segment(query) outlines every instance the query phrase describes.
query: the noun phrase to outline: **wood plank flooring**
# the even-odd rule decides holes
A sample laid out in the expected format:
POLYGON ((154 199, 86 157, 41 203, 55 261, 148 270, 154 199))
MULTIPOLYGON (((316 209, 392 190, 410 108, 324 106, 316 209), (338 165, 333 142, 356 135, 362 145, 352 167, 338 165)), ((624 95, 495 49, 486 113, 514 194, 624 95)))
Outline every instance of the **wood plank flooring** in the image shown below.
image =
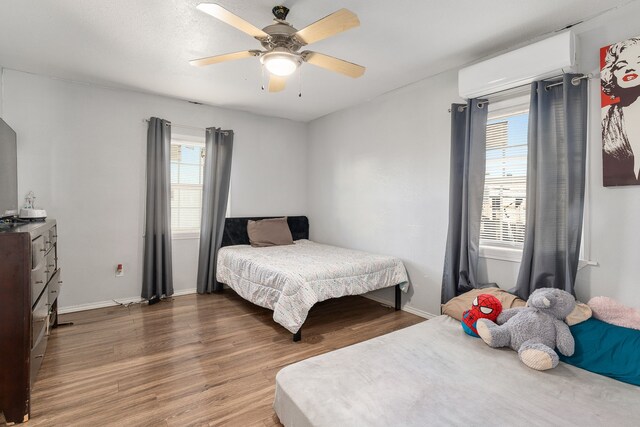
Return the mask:
POLYGON ((153 305, 107 308, 63 315, 61 321, 72 321, 75 325, 52 330, 47 351, 32 394, 32 416, 28 426, 190 426, 194 425, 263 426, 280 425, 272 409, 276 374, 282 367, 303 359, 362 341, 418 323, 425 320, 405 312, 399 312, 362 297, 346 297, 321 303, 312 309, 303 329, 301 342, 293 344, 290 333, 272 320, 272 312, 244 301, 231 290, 221 295, 187 295, 153 305))

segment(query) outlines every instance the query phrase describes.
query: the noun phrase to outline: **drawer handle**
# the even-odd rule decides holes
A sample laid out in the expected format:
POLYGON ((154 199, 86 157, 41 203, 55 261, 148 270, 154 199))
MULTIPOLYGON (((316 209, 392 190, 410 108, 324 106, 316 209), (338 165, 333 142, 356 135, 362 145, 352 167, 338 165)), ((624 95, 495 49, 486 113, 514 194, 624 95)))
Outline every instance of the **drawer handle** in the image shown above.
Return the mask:
POLYGON ((56 234, 51 237, 56 238, 59 236, 56 234))
POLYGON ((49 272, 49 270, 45 270, 44 272, 48 274, 49 272))
POLYGON ((46 265, 49 267, 55 267, 55 264, 48 264, 50 265, 46 265))
POLYGON ((48 240, 44 242, 47 244, 51 244, 51 242, 52 241, 48 240))
POLYGON ((33 357, 37 359, 38 358, 43 358, 44 356, 42 353, 41 355, 37 355, 33 357))
MULTIPOLYGON (((43 317, 42 319, 38 319, 37 318, 36 323, 40 323, 45 321, 45 320, 43 317)), ((48 305, 47 303, 46 305, 48 305)))
POLYGON ((57 291, 55 290, 51 290, 50 293, 57 293, 57 291))
POLYGON ((44 248, 43 248, 41 249, 40 250, 40 251, 45 252, 48 250, 44 248))
POLYGON ((41 284, 44 282, 41 280, 39 280, 34 283, 36 284, 41 284))
POLYGON ((62 284, 64 282, 62 281, 58 281, 59 284, 62 284))

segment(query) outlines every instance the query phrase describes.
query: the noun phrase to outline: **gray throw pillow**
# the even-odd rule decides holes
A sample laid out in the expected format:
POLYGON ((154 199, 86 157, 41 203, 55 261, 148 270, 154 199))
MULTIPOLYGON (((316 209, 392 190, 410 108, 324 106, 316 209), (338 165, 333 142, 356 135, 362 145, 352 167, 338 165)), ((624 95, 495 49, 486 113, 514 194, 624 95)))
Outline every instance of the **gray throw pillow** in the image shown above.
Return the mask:
POLYGON ((256 247, 262 247, 280 245, 288 245, 293 244, 292 235, 288 225, 286 216, 281 218, 265 219, 256 221, 248 220, 247 231, 251 246, 256 247))

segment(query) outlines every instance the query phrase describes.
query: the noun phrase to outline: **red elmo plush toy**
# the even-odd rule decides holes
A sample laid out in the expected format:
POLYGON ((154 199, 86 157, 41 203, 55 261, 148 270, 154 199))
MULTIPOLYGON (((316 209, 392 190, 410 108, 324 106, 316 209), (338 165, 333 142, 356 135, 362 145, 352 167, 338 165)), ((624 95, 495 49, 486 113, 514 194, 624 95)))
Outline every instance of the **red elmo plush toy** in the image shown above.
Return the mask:
POLYGON ((472 308, 463 313, 462 326, 464 331, 468 334, 475 337, 479 337, 476 328, 476 323, 478 319, 485 318, 495 322, 502 311, 502 304, 495 296, 487 294, 479 294, 474 300, 472 304, 472 308))

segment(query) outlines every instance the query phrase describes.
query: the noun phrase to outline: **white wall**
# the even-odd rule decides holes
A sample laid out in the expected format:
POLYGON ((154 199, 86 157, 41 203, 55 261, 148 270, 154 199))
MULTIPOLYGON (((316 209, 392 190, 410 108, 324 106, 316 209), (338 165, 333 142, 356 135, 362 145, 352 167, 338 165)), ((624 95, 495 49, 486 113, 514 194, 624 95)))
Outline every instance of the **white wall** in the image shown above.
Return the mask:
MULTIPOLYGON (((59 254, 64 283, 60 299, 61 308, 139 296, 141 287, 142 241, 144 218, 146 124, 142 120, 155 115, 178 124, 199 127, 216 126, 235 131, 232 171, 231 212, 233 216, 296 214, 306 214, 306 171, 307 149, 305 124, 220 108, 197 105, 164 97, 68 82, 5 69, 3 73, 2 115, 18 134, 19 197, 29 190, 35 191, 38 204, 46 208, 50 217, 56 218, 59 224, 59 254), (113 273, 117 263, 124 263, 125 276, 117 279, 113 273)), ((174 286, 177 292, 195 288, 198 240, 190 239, 173 241, 174 286)), ((173 127, 174 133, 188 133, 193 131, 173 127)))
MULTIPOLYGON (((365 104, 315 120, 309 124, 309 215, 312 240, 396 256, 404 260, 413 286, 408 295, 410 308, 431 313, 439 313, 440 289, 447 229, 449 136, 450 126, 448 110, 449 102, 457 100, 457 73, 448 72, 390 93, 365 104)), ((375 292, 378 297, 392 302, 392 290, 387 289, 375 292)))
MULTIPOLYGON (((590 89, 590 149, 589 153, 591 171, 589 182, 591 191, 589 204, 590 216, 588 227, 591 231, 591 258, 599 263, 599 267, 587 267, 580 272, 576 288, 577 296, 584 300, 591 296, 604 295, 612 296, 626 304, 640 308, 640 249, 638 245, 640 238, 640 186, 622 187, 603 187, 600 116, 601 112, 600 105, 599 82, 594 81, 590 89)), ((580 64, 583 72, 599 73, 599 53, 601 47, 633 37, 640 37, 640 3, 636 2, 611 16, 589 23, 580 35, 580 64)))
MULTIPOLYGON (((405 261, 413 287, 406 300, 406 307, 417 312, 439 313, 441 279, 447 230, 450 130, 448 107, 451 102, 458 102, 456 69, 397 90, 364 104, 317 119, 309 124, 309 211, 312 238, 318 241, 398 256, 405 261)), ((580 271, 576 291, 583 301, 594 295, 607 295, 640 308, 640 251, 637 246, 640 233, 640 187, 611 189, 602 187, 599 93, 597 80, 591 83, 590 164, 589 230, 591 237, 591 258, 600 264, 596 267, 587 267, 580 271)), ((636 2, 576 28, 580 39, 579 56, 580 71, 598 72, 599 47, 640 34, 640 4, 636 2)), ((482 279, 499 283, 504 288, 513 287, 518 269, 518 263, 482 259, 482 279)), ((387 289, 376 293, 374 297, 392 302, 392 295, 387 289)))

